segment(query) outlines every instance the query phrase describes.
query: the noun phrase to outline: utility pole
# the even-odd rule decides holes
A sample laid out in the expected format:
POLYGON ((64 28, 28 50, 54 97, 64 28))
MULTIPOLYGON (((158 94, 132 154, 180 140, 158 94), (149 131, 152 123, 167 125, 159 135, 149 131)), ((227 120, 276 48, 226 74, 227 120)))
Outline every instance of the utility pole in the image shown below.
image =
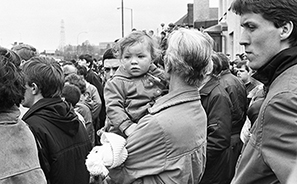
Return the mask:
POLYGON ((121 0, 121 6, 122 20, 122 37, 124 37, 124 5, 123 0, 121 0))

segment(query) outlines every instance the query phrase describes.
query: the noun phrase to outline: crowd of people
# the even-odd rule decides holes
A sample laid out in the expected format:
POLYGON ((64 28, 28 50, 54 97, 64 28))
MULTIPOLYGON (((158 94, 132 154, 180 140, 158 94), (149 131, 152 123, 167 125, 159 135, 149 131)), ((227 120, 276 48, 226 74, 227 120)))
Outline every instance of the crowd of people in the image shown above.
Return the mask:
POLYGON ((297 49, 297 0, 234 0, 230 9, 240 16, 240 23, 243 28, 240 43, 246 50, 234 63, 225 53, 214 51, 214 40, 206 33, 201 30, 170 26, 168 32, 161 32, 161 40, 156 39, 153 31, 146 32, 134 30, 123 38, 117 40, 114 47, 107 49, 102 56, 102 65, 97 69, 94 57, 89 54, 81 54, 77 60, 65 61, 58 61, 50 57, 39 55, 36 48, 26 44, 16 45, 12 49, 0 47, 0 130, 1 134, 0 171, 0 183, 61 184, 130 184, 134 183, 219 184, 266 184, 275 183, 290 184, 297 183, 297 49), (89 154, 99 152, 104 166, 104 172, 99 169, 90 171, 88 163, 89 154))

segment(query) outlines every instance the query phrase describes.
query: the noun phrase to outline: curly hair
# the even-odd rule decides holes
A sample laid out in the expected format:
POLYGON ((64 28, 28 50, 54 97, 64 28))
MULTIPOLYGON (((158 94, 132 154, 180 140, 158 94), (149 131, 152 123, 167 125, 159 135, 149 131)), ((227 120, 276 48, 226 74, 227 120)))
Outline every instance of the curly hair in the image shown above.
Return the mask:
POLYGON ((69 75, 65 78, 65 82, 76 86, 80 89, 81 94, 84 94, 86 91, 86 84, 83 78, 77 74, 73 73, 69 75))
POLYGON ((24 94, 26 89, 25 87, 25 83, 24 76, 21 70, 13 63, 20 63, 19 57, 15 57, 13 52, 7 49, 1 48, 0 49, 0 110, 1 112, 5 111, 9 109, 15 105, 19 106, 19 105, 24 98, 24 94), (6 50, 6 52, 3 51, 6 50), (2 54, 5 53, 7 54, 2 54))
POLYGON ((200 86, 201 82, 205 77, 211 65, 212 67, 211 57, 212 51, 212 44, 207 36, 201 32, 197 30, 191 30, 183 28, 174 31, 170 34, 168 42, 168 48, 165 55, 164 60, 166 71, 171 74, 172 73, 176 74, 180 76, 184 79, 187 84, 192 85, 200 86))
POLYGON ((21 59, 20 57, 15 51, 11 50, 5 48, 0 46, 0 55, 7 58, 9 61, 13 62, 14 66, 15 65, 18 69, 21 64, 21 59))

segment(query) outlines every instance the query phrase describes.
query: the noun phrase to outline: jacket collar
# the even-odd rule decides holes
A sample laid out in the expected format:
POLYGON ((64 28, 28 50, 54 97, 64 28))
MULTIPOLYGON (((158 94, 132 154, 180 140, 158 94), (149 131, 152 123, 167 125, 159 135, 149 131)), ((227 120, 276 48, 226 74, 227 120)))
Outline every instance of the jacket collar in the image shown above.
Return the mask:
POLYGON ((224 70, 223 70, 220 75, 222 76, 227 74, 231 74, 231 71, 228 69, 224 70))
POLYGON ((275 56, 266 64, 259 69, 257 71, 252 77, 258 80, 264 84, 264 86, 270 86, 270 85, 275 79, 278 76, 287 69, 296 64, 297 64, 297 47, 293 47, 284 50, 280 52, 275 56))
POLYGON ((3 123, 16 123, 18 118, 19 118, 20 114, 20 111, 16 105, 15 104, 12 108, 4 112, 1 112, 0 119, 0 124, 3 123))
POLYGON ((31 116, 31 114, 32 114, 42 108, 47 106, 61 102, 63 100, 60 98, 44 98, 42 99, 41 99, 32 106, 24 115, 22 119, 24 119, 24 120, 31 116))
POLYGON ((219 78, 213 75, 211 75, 211 77, 209 81, 200 89, 200 92, 201 96, 208 96, 208 94, 210 94, 213 89, 220 84, 219 79, 219 78))
POLYGON ((165 95, 157 100, 154 106, 149 109, 150 114, 155 114, 163 110, 176 105, 187 102, 200 100, 200 97, 198 89, 196 86, 187 86, 189 87, 184 87, 184 88, 169 92, 167 95, 165 95))

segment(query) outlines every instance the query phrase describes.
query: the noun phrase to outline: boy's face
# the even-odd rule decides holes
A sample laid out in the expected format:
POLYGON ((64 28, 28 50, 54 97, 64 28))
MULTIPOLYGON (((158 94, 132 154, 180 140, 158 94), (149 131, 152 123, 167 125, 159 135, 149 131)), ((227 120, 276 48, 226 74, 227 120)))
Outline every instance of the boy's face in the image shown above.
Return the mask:
POLYGON ((149 69, 152 62, 151 54, 147 41, 143 41, 143 42, 136 43, 124 49, 122 57, 122 62, 124 66, 124 67, 128 73, 135 77, 140 76, 148 72, 149 69))
POLYGON ((23 106, 29 108, 32 106, 33 106, 34 102, 34 94, 33 96, 34 91, 32 90, 34 90, 33 87, 30 87, 27 82, 25 86, 26 89, 22 103, 23 106))
POLYGON ((249 80, 249 73, 246 69, 244 65, 242 65, 241 68, 237 69, 237 77, 241 79, 244 83, 247 83, 249 80))

